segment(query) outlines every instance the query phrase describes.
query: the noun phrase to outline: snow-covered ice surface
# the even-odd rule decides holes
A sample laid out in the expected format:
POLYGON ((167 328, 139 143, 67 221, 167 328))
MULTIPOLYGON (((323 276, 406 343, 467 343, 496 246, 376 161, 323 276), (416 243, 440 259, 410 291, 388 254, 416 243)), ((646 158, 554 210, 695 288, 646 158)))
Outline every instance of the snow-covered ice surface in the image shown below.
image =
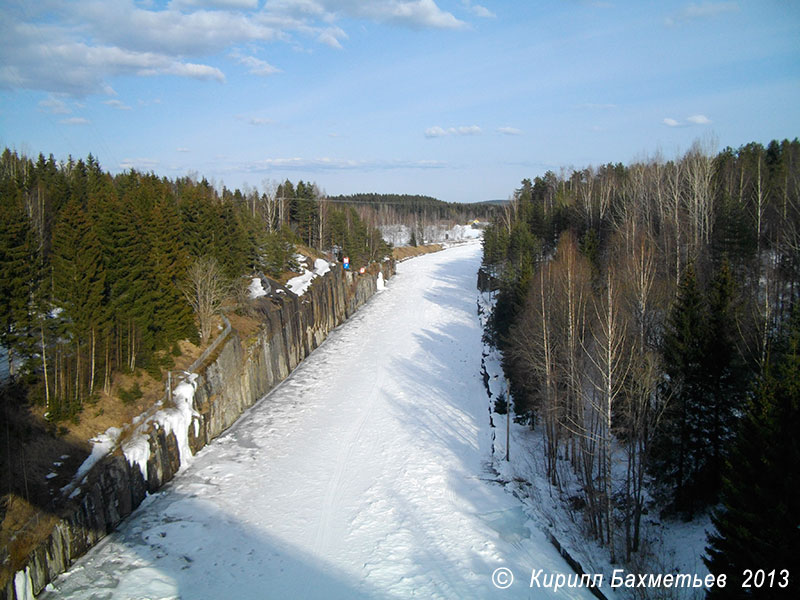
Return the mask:
POLYGON ((476 274, 482 247, 471 243, 402 263, 386 288, 336 331, 281 385, 251 409, 228 432, 201 451, 164 491, 149 497, 129 519, 49 587, 43 598, 104 599, 164 598, 207 599, 493 598, 592 597, 586 589, 529 589, 531 569, 543 569, 544 573, 570 573, 569 568, 529 519, 521 503, 492 480, 487 400, 480 374, 481 330, 476 314, 476 274), (511 569, 516 578, 509 589, 495 589, 490 577, 501 566, 511 569))

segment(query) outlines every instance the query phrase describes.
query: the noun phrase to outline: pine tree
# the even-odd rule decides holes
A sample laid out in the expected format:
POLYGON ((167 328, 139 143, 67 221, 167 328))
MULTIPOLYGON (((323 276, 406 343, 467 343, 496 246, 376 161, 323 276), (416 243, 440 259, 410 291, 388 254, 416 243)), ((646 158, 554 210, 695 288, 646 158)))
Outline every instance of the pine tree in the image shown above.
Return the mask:
POLYGON ((800 579, 798 573, 800 550, 800 442, 796 433, 800 430, 800 311, 796 308, 786 350, 776 369, 769 367, 741 425, 729 460, 721 494, 722 506, 712 518, 716 531, 708 537, 707 557, 703 559, 712 574, 727 574, 728 581, 725 589, 713 588, 708 592, 708 598, 800 598, 800 579), (774 584, 757 588, 742 588, 745 569, 762 569, 768 573, 775 569, 774 584), (789 586, 781 587, 787 579, 789 586))

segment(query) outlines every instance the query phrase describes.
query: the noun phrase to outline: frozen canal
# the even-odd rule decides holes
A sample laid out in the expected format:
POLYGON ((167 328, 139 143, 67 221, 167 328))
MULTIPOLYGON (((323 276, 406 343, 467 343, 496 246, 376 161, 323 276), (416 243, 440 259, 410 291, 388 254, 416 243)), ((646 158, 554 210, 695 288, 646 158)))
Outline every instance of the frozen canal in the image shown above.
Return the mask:
MULTIPOLYGON (((244 415, 231 430, 200 452, 164 491, 150 498, 118 529, 51 586, 43 597, 85 599, 194 599, 519 598, 547 596, 552 590, 529 589, 531 569, 543 569, 545 574, 568 573, 569 568, 539 531, 528 529, 521 503, 489 479, 490 442, 486 396, 480 376, 481 332, 476 314, 476 275, 482 249, 479 244, 469 244, 398 264, 398 273, 379 294, 333 334, 285 382, 244 415), (491 576, 498 567, 509 567, 516 577, 509 589, 496 589, 491 576)), ((591 597, 586 590, 561 589, 555 598, 591 597)))

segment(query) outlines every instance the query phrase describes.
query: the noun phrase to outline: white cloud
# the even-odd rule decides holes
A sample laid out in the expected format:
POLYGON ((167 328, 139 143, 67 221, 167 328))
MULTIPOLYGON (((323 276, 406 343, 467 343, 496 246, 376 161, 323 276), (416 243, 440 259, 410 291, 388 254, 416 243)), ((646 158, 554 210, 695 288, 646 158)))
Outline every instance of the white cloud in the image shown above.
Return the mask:
POLYGON ((274 123, 272 120, 264 118, 253 117, 248 119, 248 123, 252 125, 259 126, 270 125, 274 123))
POLYGON ((240 64, 241 64, 247 67, 249 73, 261 76, 269 76, 281 72, 280 70, 267 62, 252 56, 243 55, 236 50, 228 55, 240 64))
POLYGON ((700 4, 690 4, 684 9, 683 14, 688 18, 704 18, 713 17, 722 14, 739 11, 739 7, 737 2, 704 2, 700 4))
POLYGON ((693 115, 686 118, 685 123, 672 118, 664 118, 661 122, 670 127, 688 127, 694 125, 707 125, 713 123, 707 116, 700 114, 693 115))
POLYGON ((305 16, 314 15, 328 22, 336 20, 340 14, 350 17, 390 23, 415 28, 459 29, 467 27, 466 23, 456 18, 452 13, 442 10, 434 0, 372 0, 368 2, 361 0, 282 0, 278 2, 267 2, 267 9, 296 16, 301 15, 305 16))
POLYGON ((169 74, 203 80, 215 80, 221 83, 225 81, 225 76, 219 69, 207 65, 190 63, 185 63, 174 61, 162 68, 158 68, 151 70, 142 70, 140 74, 156 75, 161 74, 169 74))
POLYGON ((485 18, 496 18, 496 14, 492 12, 487 8, 481 5, 472 3, 471 0, 462 0, 462 4, 464 8, 473 14, 478 17, 485 18))
POLYGON ((338 27, 328 27, 320 33, 317 39, 320 42, 336 49, 343 49, 339 39, 348 39, 347 35, 343 30, 338 27))
POLYGON ((88 119, 81 117, 72 117, 70 118, 64 119, 60 121, 61 124, 70 125, 85 125, 91 123, 88 119))
POLYGON ((105 104, 119 110, 131 110, 131 107, 125 104, 121 101, 116 99, 112 99, 110 100, 104 101, 105 104))
POLYGON ((429 128, 425 130, 425 137, 443 137, 448 135, 447 131, 442 128, 443 127, 438 126, 434 126, 429 128))
POLYGON ((41 109, 52 114, 70 114, 72 111, 63 100, 62 100, 51 95, 46 99, 39 102, 38 105, 41 109))
POLYGON ((498 127, 497 132, 506 135, 520 135, 523 133, 520 129, 512 127, 498 127))
MULTIPOLYGON (((194 78, 224 81, 224 74, 214 67, 186 62, 161 53, 133 51, 116 46, 94 46, 78 41, 72 41, 55 31, 49 36, 40 36, 32 29, 20 26, 15 29, 12 44, 16 51, 8 54, 11 64, 0 71, 0 85, 12 88, 36 89, 77 96, 92 94, 115 95, 107 79, 120 75, 175 75, 194 78)), ((5 46, 10 45, 7 39, 5 46)))
MULTIPOLYGON (((265 76, 279 71, 276 67, 252 55, 263 48, 263 44, 281 41, 297 46, 299 35, 338 50, 349 36, 337 23, 345 18, 365 20, 415 28, 459 29, 468 25, 440 7, 435 0, 271 0, 173 0, 164 6, 153 2, 129 0, 78 0, 69 3, 45 2, 23 9, 21 5, 5 6, 0 24, 0 53, 5 63, 0 71, 0 87, 11 89, 34 89, 80 97, 92 94, 113 95, 112 77, 166 75, 224 82, 226 77, 220 69, 204 62, 217 53, 228 53, 255 74, 265 76), (250 49, 246 55, 235 49, 245 45, 250 49)), ((41 105, 42 110, 53 110, 54 105, 41 105)))
POLYGON ((704 115, 699 114, 698 115, 694 115, 687 118, 687 122, 688 121, 694 124, 700 125, 704 125, 711 124, 711 120, 704 115))
POLYGON ((176 152, 184 153, 188 153, 191 151, 187 148, 183 147, 178 147, 177 149, 176 147, 176 152))
POLYGON ((327 171, 350 170, 384 170, 407 169, 437 169, 446 167, 447 163, 442 161, 426 160, 360 160, 324 157, 311 159, 298 157, 290 157, 286 158, 268 158, 239 165, 233 167, 229 170, 248 172, 291 171, 327 171))
POLYGON ((440 126, 431 127, 425 130, 425 136, 430 138, 451 136, 456 135, 476 135, 482 133, 481 127, 475 125, 467 126, 452 127, 445 129, 440 126))
POLYGON ((720 15, 736 12, 740 9, 738 2, 728 1, 723 2, 705 2, 698 4, 690 3, 679 12, 674 15, 665 18, 665 25, 672 26, 691 21, 716 17, 720 15))
POLYGON ((279 39, 281 32, 274 27, 260 21, 257 13, 199 10, 185 13, 175 9, 157 10, 145 10, 125 2, 98 2, 77 5, 73 20, 90 29, 92 37, 102 43, 118 46, 129 50, 162 53, 173 57, 204 56, 222 51, 233 44, 251 41, 273 41, 279 39))
POLYGON ((124 169, 153 170, 155 170, 160 164, 158 160, 150 158, 125 158, 119 163, 119 168, 124 169))
POLYGON ((229 9, 243 9, 256 10, 258 7, 258 0, 172 0, 169 4, 170 8, 184 9, 189 8, 229 9))

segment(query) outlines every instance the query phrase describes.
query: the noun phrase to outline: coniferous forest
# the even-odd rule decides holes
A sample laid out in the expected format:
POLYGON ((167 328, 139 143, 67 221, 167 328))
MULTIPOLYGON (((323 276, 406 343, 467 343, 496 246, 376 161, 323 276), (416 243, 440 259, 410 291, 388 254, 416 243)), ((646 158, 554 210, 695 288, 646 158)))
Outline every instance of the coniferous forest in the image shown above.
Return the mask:
POLYGON ((485 336, 502 351, 516 419, 543 433, 546 473, 553 490, 563 494, 576 481, 581 494, 569 500, 581 513, 585 534, 607 548, 611 560, 634 565, 642 546, 642 527, 649 515, 688 520, 710 509, 716 531, 709 536, 705 559, 711 573, 727 573, 731 582, 720 594, 767 592, 740 588, 744 569, 791 570, 790 586, 768 590, 781 597, 795 597, 799 589, 796 574, 800 552, 800 441, 800 346, 800 143, 797 139, 727 148, 714 155, 698 143, 673 161, 657 157, 628 165, 616 164, 526 179, 485 233, 483 267, 498 295, 485 336))
POLYGON ((187 295, 192 269, 213 275, 227 296, 235 297, 238 288, 250 282, 246 276, 261 272, 277 278, 294 267, 295 245, 347 255, 356 266, 383 259, 390 250, 376 229, 368 227, 350 206, 329 204, 314 184, 286 181, 262 191, 216 190, 207 180, 185 177, 172 180, 132 170, 116 175, 103 171, 95 158, 61 161, 41 154, 34 160, 6 149, 0 158, 0 262, 3 274, 0 280, 0 344, 7 354, 8 382, 4 402, 25 401, 45 405, 48 420, 78 419, 85 402, 101 390, 109 394, 114 374, 143 370, 160 379, 162 371, 171 367, 179 339, 207 342, 208 330, 199 330, 187 295))

